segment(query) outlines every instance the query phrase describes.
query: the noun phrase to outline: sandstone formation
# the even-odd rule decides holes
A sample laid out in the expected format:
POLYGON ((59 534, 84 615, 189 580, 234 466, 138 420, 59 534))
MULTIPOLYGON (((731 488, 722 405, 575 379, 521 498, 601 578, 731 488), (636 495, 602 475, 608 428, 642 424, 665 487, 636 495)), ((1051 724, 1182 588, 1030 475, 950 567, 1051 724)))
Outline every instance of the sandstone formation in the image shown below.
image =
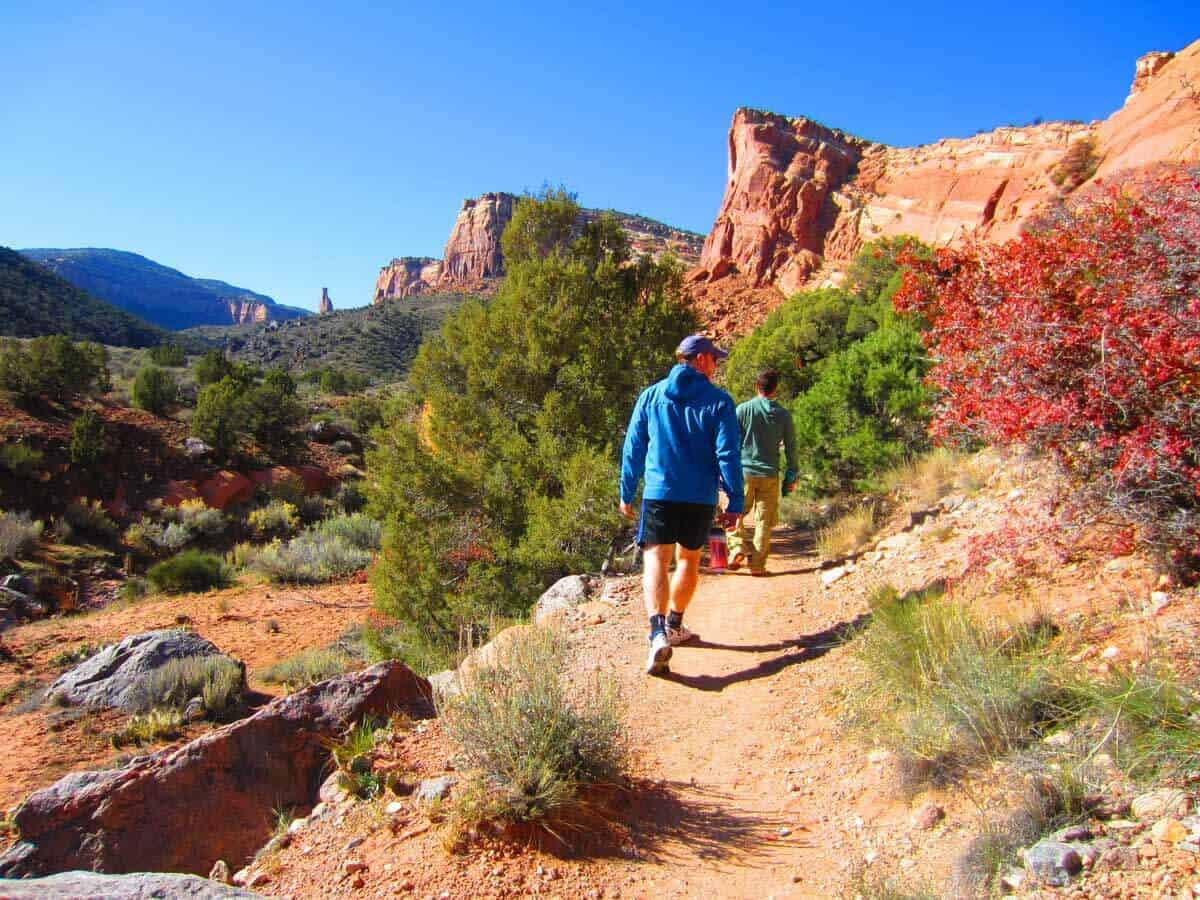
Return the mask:
POLYGON ((328 294, 328 289, 323 286, 319 306, 319 315, 325 315, 333 312, 334 308, 331 299, 328 294))
POLYGON ((284 808, 306 810, 313 805, 329 759, 328 742, 365 715, 385 716, 402 707, 414 717, 431 714, 429 683, 398 662, 388 662, 279 698, 250 717, 213 731, 185 745, 134 759, 125 768, 69 774, 52 786, 32 794, 14 815, 21 841, 0 857, 0 877, 25 878, 76 869, 115 874, 153 870, 207 875, 218 859, 238 868, 268 840, 273 824, 273 810, 284 808))
POLYGON ((115 708, 129 713, 142 711, 144 682, 151 674, 171 661, 221 655, 217 647, 196 633, 182 629, 166 629, 132 635, 115 644, 105 648, 62 675, 52 685, 47 695, 60 697, 69 703, 101 708, 115 708))
POLYGON ((503 262, 500 244, 501 233, 511 219, 516 199, 511 193, 489 192, 476 199, 465 199, 459 212, 444 251, 442 277, 444 281, 467 285, 476 284, 488 278, 497 278, 503 275, 503 262))
POLYGON ((1059 122, 1002 128, 961 139, 946 139, 916 148, 898 148, 867 141, 809 120, 747 109, 736 111, 729 134, 729 167, 725 195, 697 268, 688 274, 702 316, 717 334, 749 330, 786 295, 828 276, 871 239, 911 234, 932 245, 954 245, 972 236, 998 242, 1016 235, 1024 221, 1062 193, 1051 175, 1070 147, 1083 140, 1094 140, 1099 163, 1096 179, 1155 163, 1200 160, 1200 82, 1200 45, 1199 41, 1178 54, 1154 53, 1139 59, 1132 92, 1124 106, 1105 121, 1087 124, 1059 122))
POLYGON ((375 289, 374 302, 379 303, 386 299, 399 299, 423 293, 429 290, 441 281, 442 261, 429 257, 400 257, 393 260, 381 269, 375 289))
POLYGON ((223 301, 227 308, 230 322, 234 324, 243 324, 265 322, 272 319, 270 307, 260 301, 244 297, 242 298, 228 298, 223 301))
MULTIPOLYGON (((517 196, 506 193, 487 193, 478 198, 465 200, 446 244, 442 260, 425 257, 398 257, 381 269, 376 285, 374 303, 432 292, 490 292, 504 271, 500 240, 504 228, 511 219, 517 196)), ((611 211, 587 209, 582 211, 582 220, 589 221, 608 211, 615 216, 629 237, 632 250, 638 254, 648 254, 656 257, 666 252, 673 252, 688 268, 697 264, 703 243, 703 235, 674 228, 646 217, 611 211)))

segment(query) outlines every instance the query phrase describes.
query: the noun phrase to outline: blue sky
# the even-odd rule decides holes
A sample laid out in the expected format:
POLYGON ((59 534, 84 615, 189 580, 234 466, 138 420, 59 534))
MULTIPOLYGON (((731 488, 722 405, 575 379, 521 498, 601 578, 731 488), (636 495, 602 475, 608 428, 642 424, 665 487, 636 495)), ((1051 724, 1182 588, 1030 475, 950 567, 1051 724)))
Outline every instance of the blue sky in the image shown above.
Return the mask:
POLYGON ((1123 103, 1138 55, 1154 49, 1179 49, 1200 37, 1200 8, 1193 2, 949 4, 854 3, 824 5, 659 3, 625 11, 614 5, 343 2, 308 11, 301 4, 259 3, 134 4, 101 2, 48 4, 11 0, 0 4, 0 246, 111 247, 134 251, 193 275, 221 279, 312 309, 325 285, 339 308, 368 303, 379 267, 400 254, 439 256, 462 199, 489 190, 519 191, 562 182, 588 206, 612 207, 707 232, 723 195, 728 121, 739 105, 803 114, 868 138, 904 146, 1042 118, 1102 119, 1123 103))

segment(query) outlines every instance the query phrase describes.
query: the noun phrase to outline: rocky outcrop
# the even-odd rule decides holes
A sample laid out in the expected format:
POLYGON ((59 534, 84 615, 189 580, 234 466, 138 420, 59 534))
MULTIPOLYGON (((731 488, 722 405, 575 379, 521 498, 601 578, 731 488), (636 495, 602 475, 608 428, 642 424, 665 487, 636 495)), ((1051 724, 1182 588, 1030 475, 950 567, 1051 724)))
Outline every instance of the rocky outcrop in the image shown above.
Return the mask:
POLYGON ((244 297, 240 298, 227 298, 223 300, 227 308, 230 322, 234 324, 243 324, 265 322, 272 319, 272 311, 268 305, 252 298, 244 297))
POLYGON ((380 270, 374 294, 374 302, 379 303, 389 299, 399 299, 424 293, 434 288, 441 280, 442 268, 442 261, 429 257, 402 257, 394 259, 380 270))
POLYGON ((218 859, 238 868, 264 844, 272 829, 276 808, 306 810, 313 805, 329 759, 328 742, 365 715, 385 716, 400 708, 417 717, 431 714, 429 683, 398 662, 387 662, 341 678, 330 680, 277 700, 250 717, 209 733, 183 746, 136 758, 124 768, 69 774, 50 787, 32 794, 14 815, 20 841, 0 857, 0 877, 31 877, 80 868, 109 874, 151 870, 207 874, 218 859))
POLYGON ((172 661, 190 658, 202 658, 221 655, 217 647, 196 633, 182 629, 166 629, 129 636, 118 643, 105 648, 61 676, 50 687, 48 695, 69 703, 99 708, 114 708, 130 713, 142 711, 145 706, 145 683, 154 672, 172 661))
MULTIPOLYGON (((504 229, 511 220, 517 196, 509 193, 494 192, 464 201, 445 247, 443 260, 426 257, 402 257, 394 259, 381 269, 376 285, 374 303, 435 292, 490 292, 505 271, 500 241, 504 229)), ((697 265, 704 240, 702 235, 676 228, 643 216, 608 210, 585 209, 580 213, 583 221, 595 219, 606 212, 614 215, 628 236, 633 253, 657 257, 669 252, 677 256, 687 268, 697 265)))
POLYGON ((74 871, 42 878, 18 880, 0 879, 0 896, 8 900, 79 900, 83 898, 103 898, 107 900, 150 900, 154 898, 181 898, 185 900, 223 900, 227 898, 258 898, 262 895, 192 875, 180 875, 164 873, 140 873, 116 876, 74 871))
POLYGON ((718 333, 752 328, 782 297, 810 284, 854 256, 867 240, 911 234, 932 245, 954 245, 972 236, 999 242, 1016 235, 1024 222, 1062 192, 1051 176, 1071 146, 1088 138, 1096 143, 1099 178, 1158 162, 1200 159, 1200 89, 1200 41, 1178 54, 1148 54, 1138 62, 1133 92, 1124 107, 1105 121, 1090 124, 1058 122, 1003 128, 962 139, 947 139, 915 148, 898 148, 863 140, 808 120, 741 108, 735 113, 729 135, 729 169, 725 195, 697 268, 688 274, 702 315, 718 333), (741 307, 729 297, 771 291, 775 299, 756 303, 751 315, 737 315, 741 307))
POLYGON ((464 200, 448 239, 443 256, 442 280, 453 284, 471 285, 502 276, 504 269, 500 241, 502 232, 512 217, 516 196, 501 192, 489 192, 476 199, 464 200))
POLYGON ((322 291, 318 311, 320 315, 324 315, 332 313, 334 309, 331 299, 329 296, 327 287, 322 287, 322 291))

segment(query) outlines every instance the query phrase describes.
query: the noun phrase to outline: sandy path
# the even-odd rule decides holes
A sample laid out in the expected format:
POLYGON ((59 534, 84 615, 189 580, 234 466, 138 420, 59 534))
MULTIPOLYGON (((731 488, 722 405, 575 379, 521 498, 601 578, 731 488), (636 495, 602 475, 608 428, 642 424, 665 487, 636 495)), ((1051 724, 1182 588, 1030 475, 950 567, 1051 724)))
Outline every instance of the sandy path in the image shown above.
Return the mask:
POLYGON ((831 691, 840 685, 839 668, 846 652, 838 638, 866 608, 865 599, 848 591, 825 591, 819 582, 816 557, 804 551, 801 534, 779 528, 768 579, 741 573, 703 576, 685 622, 701 639, 675 650, 669 677, 653 680, 640 672, 647 646, 640 591, 623 607, 620 620, 583 637, 592 657, 608 645, 610 668, 624 684, 638 775, 661 781, 664 791, 643 803, 638 841, 643 860, 634 867, 617 866, 606 881, 626 895, 773 897, 831 896, 844 881, 844 871, 862 859, 873 828, 903 820, 908 806, 883 788, 883 773, 867 761, 864 749, 838 742, 833 721, 826 709, 831 691))

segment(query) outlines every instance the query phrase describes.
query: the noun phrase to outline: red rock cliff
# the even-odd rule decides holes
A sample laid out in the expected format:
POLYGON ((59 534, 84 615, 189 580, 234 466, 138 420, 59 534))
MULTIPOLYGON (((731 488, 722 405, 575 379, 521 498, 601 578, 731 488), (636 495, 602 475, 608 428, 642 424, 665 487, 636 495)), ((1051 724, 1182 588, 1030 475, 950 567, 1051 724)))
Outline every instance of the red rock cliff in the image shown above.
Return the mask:
MULTIPOLYGON (((381 269, 376 285, 374 303, 437 291, 490 292, 504 272, 500 240, 505 227, 511 219, 517 196, 506 193, 487 193, 476 199, 465 200, 446 244, 443 260, 424 257, 403 257, 395 259, 381 269)), ((658 256, 666 252, 675 253, 688 269, 698 264, 704 239, 702 235, 669 226, 646 217, 613 211, 607 211, 614 215, 629 238, 634 253, 658 256)), ((594 219, 606 211, 586 209, 580 214, 584 220, 594 219)))
POLYGON ((1100 160, 1096 178, 1160 161, 1200 160, 1200 45, 1199 41, 1178 54, 1152 53, 1138 61, 1133 90, 1124 107, 1103 122, 1087 124, 1049 123, 1018 128, 1001 128, 964 139, 947 139, 916 148, 896 148, 859 139, 808 120, 741 108, 735 113, 729 135, 729 168, 725 195, 697 269, 690 273, 701 312, 718 332, 746 331, 785 296, 807 284, 826 263, 844 263, 872 238, 909 234, 935 246, 957 243, 973 233, 998 242, 1013 236, 1033 212, 1061 192, 1050 176, 1072 143, 1093 138, 1100 160))

